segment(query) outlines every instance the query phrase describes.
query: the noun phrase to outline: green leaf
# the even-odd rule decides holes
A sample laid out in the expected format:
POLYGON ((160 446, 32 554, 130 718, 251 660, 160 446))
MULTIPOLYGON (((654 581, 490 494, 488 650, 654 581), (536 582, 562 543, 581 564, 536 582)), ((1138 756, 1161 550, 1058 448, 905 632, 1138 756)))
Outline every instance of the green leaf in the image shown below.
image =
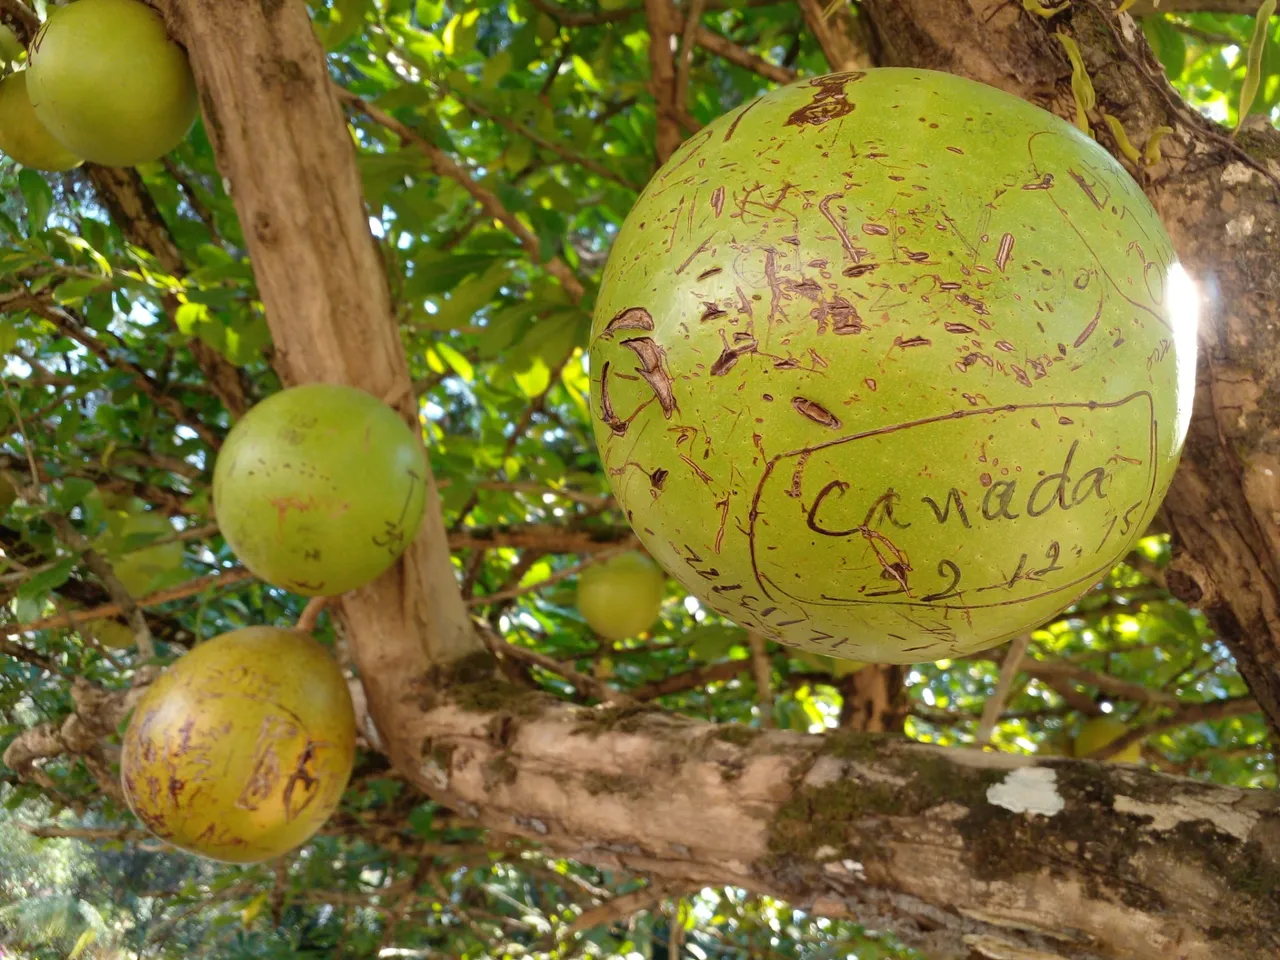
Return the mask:
POLYGON ((18 175, 19 188, 26 203, 29 233, 32 237, 45 229, 53 203, 53 195, 52 190, 44 178, 34 170, 24 169, 18 175))
POLYGON ((78 302, 103 287, 107 282, 105 278, 101 279, 82 277, 76 277, 64 281, 57 286, 54 291, 54 298, 56 302, 63 305, 78 302))
POLYGON ((67 557, 52 567, 34 575, 19 587, 17 594, 18 600, 41 601, 68 580, 78 561, 76 557, 67 557))
POLYGON ((93 482, 87 479, 78 477, 71 477, 63 480, 54 493, 54 504, 59 511, 64 513, 68 512, 79 503, 95 489, 93 482))
POLYGON ((1262 79, 1262 62, 1270 19, 1276 10, 1278 0, 1264 0, 1257 11, 1254 31, 1249 46, 1246 58, 1246 71, 1240 95, 1236 130, 1240 128, 1253 105, 1262 79))
POLYGON ((512 271, 506 259, 493 261, 482 274, 470 277, 457 286, 446 301, 440 304, 438 311, 426 320, 427 325, 434 329, 457 329, 471 324, 476 313, 493 299, 504 284, 510 279, 512 271))
POLYGON ((465 382, 470 383, 474 380, 474 368, 468 359, 448 344, 442 342, 438 342, 433 346, 436 351, 465 382))
POLYGON ((472 253, 452 253, 428 248, 413 259, 412 274, 406 282, 403 292, 404 299, 413 301, 452 290, 468 275, 486 270, 500 255, 488 252, 472 253))

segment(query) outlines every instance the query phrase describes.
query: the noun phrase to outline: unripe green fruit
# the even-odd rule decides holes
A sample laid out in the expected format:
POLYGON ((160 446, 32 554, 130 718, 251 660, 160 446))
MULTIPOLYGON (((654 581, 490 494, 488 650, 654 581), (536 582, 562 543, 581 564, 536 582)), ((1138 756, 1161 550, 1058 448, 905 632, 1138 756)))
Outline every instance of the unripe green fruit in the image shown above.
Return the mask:
POLYGON ((136 644, 136 637, 133 630, 125 624, 117 620, 109 618, 104 618, 85 622, 82 629, 93 636, 103 647, 113 650, 122 650, 130 648, 136 644))
POLYGON ((30 103, 27 86, 29 70, 20 70, 0 80, 0 151, 22 165, 31 169, 55 172, 68 170, 80 165, 83 161, 64 147, 40 121, 30 103))
POLYGON ((175 532, 167 517, 157 512, 130 513, 116 510, 107 517, 107 531, 99 545, 111 562, 116 577, 131 595, 137 597, 147 594, 158 577, 181 567, 184 556, 184 546, 179 540, 130 550, 129 540, 139 534, 154 534, 156 539, 172 536, 175 532))
POLYGON ((647 557, 638 552, 629 551, 587 568, 579 575, 577 595, 578 609, 588 624, 597 634, 611 641, 619 641, 646 631, 658 617, 664 593, 665 573, 647 557))
POLYGON ((195 83, 184 51, 169 38, 160 15, 138 0, 78 0, 55 8, 35 38, 30 51, 29 81, 31 101, 37 115, 59 142, 89 161, 110 166, 131 166, 160 159, 184 139, 195 118, 198 106, 195 83))
POLYGON ((18 61, 25 52, 25 48, 12 29, 4 24, 0 24, 0 61, 18 61))
POLYGON ((338 805, 353 767, 356 729, 352 701, 343 673, 325 649, 310 637, 292 630, 253 626, 220 636, 199 645, 168 668, 139 700, 124 738, 120 774, 129 807, 153 834, 182 849, 216 860, 245 863, 271 859, 298 847, 316 833, 338 805))
POLYGON ((255 406, 231 430, 218 456, 213 479, 214 506, 222 534, 237 556, 254 574, 272 584, 305 595, 333 595, 361 587, 387 571, 415 537, 421 525, 425 503, 426 456, 421 440, 389 406, 362 390, 343 385, 308 384, 281 391, 255 406))
MULTIPOLYGON (((1112 717, 1104 716, 1090 719, 1083 724, 1074 742, 1073 750, 1076 757, 1089 757, 1130 731, 1130 727, 1118 719, 1112 717)), ((1139 764, 1143 762, 1141 751, 1141 742, 1134 742, 1119 753, 1107 758, 1109 762, 1139 764)))
POLYGON ((617 499, 648 552, 707 606, 777 641, 848 659, 904 664, 982 650, 1043 623, 1095 584, 1142 534, 1169 486, 1188 425, 1194 384, 1196 295, 1154 210, 1124 169, 1091 139, 1043 110, 986 85, 931 71, 889 68, 820 77, 777 89, 720 118, 690 138, 646 187, 615 239, 596 304, 589 351, 595 435, 617 499))

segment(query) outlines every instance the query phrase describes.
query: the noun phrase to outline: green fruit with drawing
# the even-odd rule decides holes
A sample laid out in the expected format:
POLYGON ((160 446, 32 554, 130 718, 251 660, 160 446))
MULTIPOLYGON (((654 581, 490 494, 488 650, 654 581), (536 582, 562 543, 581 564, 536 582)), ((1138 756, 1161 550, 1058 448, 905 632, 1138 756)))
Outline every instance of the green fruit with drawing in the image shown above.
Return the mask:
POLYGON ((981 650, 1046 621, 1098 582, 1145 530, 1172 478, 1187 427, 1194 379, 1196 293, 1153 209, 1130 175, 1092 139, 1041 109, 990 87, 939 72, 886 68, 803 80, 748 103, 692 135, 650 182, 618 232, 596 302, 590 349, 594 431, 618 501, 647 551, 706 605, 772 639, 836 657, 877 662, 919 662, 981 650))

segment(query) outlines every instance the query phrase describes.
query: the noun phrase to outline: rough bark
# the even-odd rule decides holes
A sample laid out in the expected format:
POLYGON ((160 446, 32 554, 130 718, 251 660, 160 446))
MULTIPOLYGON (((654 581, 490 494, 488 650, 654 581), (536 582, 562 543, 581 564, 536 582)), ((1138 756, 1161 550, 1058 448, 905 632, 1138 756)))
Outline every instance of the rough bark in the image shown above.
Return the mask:
MULTIPOLYGON (((1183 598, 1204 610, 1234 654, 1240 669, 1275 729, 1280 730, 1280 426, 1280 274, 1275 267, 1280 216, 1280 132, 1248 130, 1235 141, 1184 105, 1170 88, 1131 17, 1113 14, 1091 0, 1080 0, 1049 23, 999 0, 868 0, 864 3, 887 63, 910 64, 959 73, 1015 93, 1067 118, 1074 117, 1070 64, 1050 32, 1068 28, 1080 45, 1100 106, 1124 124, 1130 141, 1140 147, 1159 126, 1175 130, 1163 142, 1161 163, 1147 169, 1128 164, 1160 214, 1186 267, 1201 287, 1200 360, 1194 415, 1182 463, 1164 508, 1179 551, 1170 584, 1183 598)), ((1099 113, 1091 117, 1098 141, 1120 154, 1099 113)))
MULTIPOLYGON (((383 269, 371 236, 351 141, 305 6, 297 0, 271 0, 261 3, 227 3, 220 0, 172 0, 162 6, 178 39, 187 47, 201 93, 202 112, 219 168, 229 182, 275 343, 275 365, 285 383, 336 382, 354 385, 386 400, 416 426, 417 408, 383 269)), ((438 496, 429 469, 424 479, 427 501, 424 528, 398 564, 371 585, 343 596, 341 609, 375 722, 393 762, 409 762, 417 746, 402 739, 397 715, 433 660, 447 662, 479 647, 454 579, 438 496)))

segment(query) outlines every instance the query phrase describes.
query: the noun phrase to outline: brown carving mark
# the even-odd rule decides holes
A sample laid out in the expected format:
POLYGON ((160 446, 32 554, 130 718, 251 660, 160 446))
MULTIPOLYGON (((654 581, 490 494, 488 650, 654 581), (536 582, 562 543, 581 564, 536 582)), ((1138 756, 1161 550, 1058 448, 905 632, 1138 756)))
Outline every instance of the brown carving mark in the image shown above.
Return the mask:
POLYGON ((657 491, 661 491, 670 472, 663 468, 656 468, 650 475, 650 482, 652 490, 657 491))
POLYGON ((842 198, 843 194, 833 193, 826 196, 818 203, 819 210, 837 232, 842 243, 843 248, 854 264, 860 263, 861 258, 858 250, 854 245, 844 225, 838 221, 829 208, 831 201, 842 198))
POLYGON ((323 745, 308 741, 300 757, 293 773, 289 776, 283 791, 283 799, 287 819, 293 819, 310 804, 317 794, 318 779, 308 767, 314 762, 316 749, 323 745), (304 793, 303 797, 295 808, 293 801, 294 790, 301 783, 304 793))
POLYGON ((786 284, 788 290, 805 298, 815 302, 819 301, 822 292, 822 288, 816 281, 811 278, 806 278, 799 281, 788 281, 786 284))
POLYGON ((937 288, 941 291, 952 291, 962 289, 962 283, 951 281, 940 281, 937 288))
POLYGON ((745 314, 749 318, 753 318, 754 315, 750 300, 740 285, 735 288, 739 298, 740 312, 745 314))
POLYGON ((1045 173, 1038 181, 1023 185, 1021 189, 1026 190, 1047 190, 1052 188, 1054 181, 1053 175, 1049 173, 1045 173))
POLYGON ((818 334, 825 333, 827 320, 831 319, 833 332, 839 335, 859 334, 864 328, 863 322, 854 305, 841 296, 837 295, 829 301, 822 301, 810 313, 810 317, 818 322, 818 334))
POLYGON ((803 416, 819 424, 830 428, 837 429, 841 426, 841 422, 836 416, 816 402, 800 397, 794 397, 791 402, 794 409, 803 416))
MULTIPOLYGON (((715 505, 721 509, 721 514, 720 521, 716 537, 713 545, 713 549, 716 554, 720 553, 728 518, 731 496, 727 496, 715 505)), ((727 587, 723 589, 731 589, 727 587)))
POLYGON ((861 79, 866 73, 857 71, 832 74, 810 80, 808 85, 818 88, 812 101, 793 112, 784 125, 789 126, 811 125, 819 126, 831 120, 846 116, 855 109, 855 105, 847 100, 844 90, 846 82, 861 79))
POLYGON ((666 369, 665 358, 665 351, 650 337, 625 340, 621 344, 635 353, 641 364, 640 373, 653 390, 662 407, 665 418, 669 419, 677 406, 673 391, 673 379, 666 369))
POLYGON ((1031 386, 1031 382, 1026 373, 1022 368, 1016 365, 1012 365, 1012 369, 1018 382, 1025 386, 1029 387, 1031 386))
POLYGON ((961 294, 956 297, 957 301, 973 309, 976 314, 983 315, 989 315, 989 311, 984 303, 967 294, 961 294))
POLYGON ((706 249, 712 238, 712 235, 703 240, 701 244, 684 260, 675 272, 677 275, 681 274, 698 255, 706 249))
POLYGON ((786 319, 780 305, 782 297, 781 284, 777 276, 776 263, 776 250, 771 247, 766 249, 765 270, 766 279, 771 291, 770 302, 770 311, 766 322, 772 323, 775 313, 780 315, 782 319, 786 319))
POLYGON ((682 454, 679 458, 686 463, 703 483, 710 485, 714 483, 713 479, 704 471, 691 459, 687 456, 682 454))
POLYGON ((1104 205, 1086 182, 1082 176, 1073 169, 1069 169, 1069 174, 1079 187, 1090 199, 1096 209, 1102 210, 1104 205))
POLYGON ((756 339, 751 339, 738 346, 730 347, 726 344, 721 355, 713 364, 709 371, 712 376, 723 376, 736 364, 740 356, 751 353, 756 353, 758 345, 756 339))
POLYGON ((722 213, 725 199, 725 188, 722 186, 716 188, 713 192, 711 200, 711 204, 715 213, 716 217, 720 217, 722 213))
POLYGON ((949 151, 959 155, 964 155, 964 151, 960 148, 955 146, 948 146, 945 148, 949 151))
POLYGON ((931 345, 931 340, 922 336, 917 335, 909 338, 895 337, 894 346, 905 348, 931 345))
POLYGON ((794 358, 790 357, 776 360, 773 365, 775 369, 795 369, 799 367, 799 361, 794 358))
POLYGON ((603 364, 601 378, 601 420, 609 426, 613 436, 624 436, 627 430, 628 424, 617 416, 612 405, 609 393, 608 380, 611 363, 607 361, 603 364))
POLYGON ((650 331, 654 330, 654 321, 648 310, 641 307, 629 307, 616 314, 606 325, 601 334, 602 337, 610 337, 618 330, 630 329, 650 331))
POLYGON ((973 328, 963 323, 955 322, 944 322, 944 328, 947 332, 957 334, 965 334, 975 332, 973 328))
POLYGON ((888 227, 880 224, 864 223, 862 227, 863 232, 869 235, 880 236, 888 235, 890 231, 888 227))
POLYGON ((755 107, 763 97, 759 97, 745 105, 738 115, 733 121, 726 132, 722 142, 727 142, 732 138, 736 131, 739 124, 749 111, 755 107))
POLYGON ((856 278, 876 270, 881 265, 874 263, 867 263, 850 266, 842 270, 842 275, 846 277, 856 278))
POLYGON ((996 348, 1006 352, 1014 352, 1015 348, 1011 343, 1005 340, 1000 340, 995 343, 996 348))
POLYGON ((699 320, 703 322, 721 317, 727 315, 726 311, 713 302, 703 301, 704 311, 699 320))
POLYGON ((804 469, 811 454, 805 453, 799 456, 793 473, 791 485, 786 494, 795 499, 799 499, 802 495, 802 478, 804 469))
POLYGON ((1002 236, 995 262, 1000 271, 1004 272, 1011 256, 1014 246, 1015 239, 1012 233, 1006 232, 1002 236))
POLYGON ((1092 318, 1073 343, 1074 347, 1079 348, 1087 341, 1098 325, 1103 307, 1103 298, 1100 296, 1098 307, 1092 318))
POLYGON ((699 281, 703 281, 722 272, 724 268, 717 267, 709 269, 698 275, 697 280, 699 281))

